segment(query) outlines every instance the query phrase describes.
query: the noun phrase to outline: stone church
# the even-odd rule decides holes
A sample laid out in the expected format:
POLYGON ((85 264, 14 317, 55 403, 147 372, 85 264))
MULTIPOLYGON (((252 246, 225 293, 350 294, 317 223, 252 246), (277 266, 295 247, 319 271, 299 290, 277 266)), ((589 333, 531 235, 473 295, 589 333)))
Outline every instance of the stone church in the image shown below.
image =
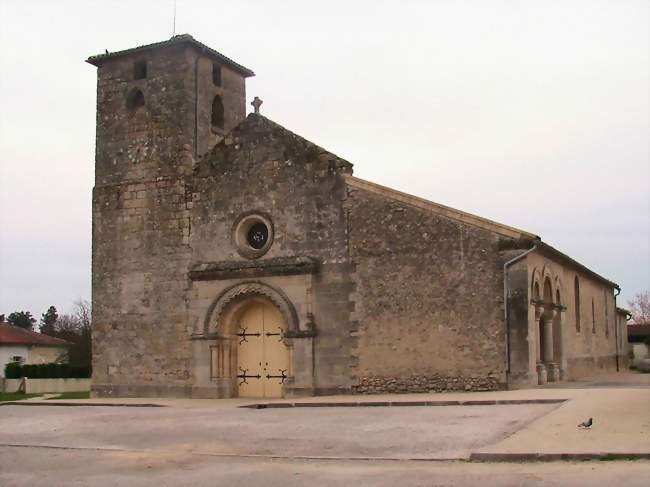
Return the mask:
POLYGON ((573 379, 603 370, 618 370, 625 359, 622 324, 615 304, 620 287, 544 242, 536 235, 353 177, 353 165, 258 113, 259 99, 248 117, 245 82, 254 72, 185 34, 162 42, 89 57, 88 62, 98 68, 95 183, 92 214, 93 394, 97 396, 284 397, 348 393, 414 392, 505 389, 573 379))

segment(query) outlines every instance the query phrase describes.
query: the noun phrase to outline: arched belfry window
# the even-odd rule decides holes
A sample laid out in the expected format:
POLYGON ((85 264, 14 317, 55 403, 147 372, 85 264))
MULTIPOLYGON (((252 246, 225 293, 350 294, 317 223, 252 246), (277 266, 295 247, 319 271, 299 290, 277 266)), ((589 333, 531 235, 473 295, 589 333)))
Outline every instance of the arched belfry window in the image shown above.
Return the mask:
POLYGON ((143 94, 141 90, 137 88, 133 88, 127 96, 126 102, 126 106, 129 111, 134 111, 141 107, 145 106, 145 99, 143 94))
POLYGON ((213 128, 216 129, 223 130, 224 126, 224 108, 223 103, 220 96, 216 95, 214 99, 212 104, 211 123, 213 128))
POLYGON ((576 332, 580 332, 581 323, 580 322, 581 317, 580 314, 580 289, 578 277, 576 276, 574 280, 574 306, 575 320, 576 332))

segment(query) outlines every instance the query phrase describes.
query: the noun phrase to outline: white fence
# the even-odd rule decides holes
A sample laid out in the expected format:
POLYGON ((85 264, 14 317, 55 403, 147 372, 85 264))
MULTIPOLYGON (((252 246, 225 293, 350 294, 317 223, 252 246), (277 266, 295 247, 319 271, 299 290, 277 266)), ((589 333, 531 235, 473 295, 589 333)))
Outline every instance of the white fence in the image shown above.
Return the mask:
POLYGON ((35 379, 24 378, 20 379, 2 379, 2 392, 16 392, 20 391, 27 394, 50 393, 79 392, 82 391, 90 391, 91 379, 60 378, 58 379, 35 379))

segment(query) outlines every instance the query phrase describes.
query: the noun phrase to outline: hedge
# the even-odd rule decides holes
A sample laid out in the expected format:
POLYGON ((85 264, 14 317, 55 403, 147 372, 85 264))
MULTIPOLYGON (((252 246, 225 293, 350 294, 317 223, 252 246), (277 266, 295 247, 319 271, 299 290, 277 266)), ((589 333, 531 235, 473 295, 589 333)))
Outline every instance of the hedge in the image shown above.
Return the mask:
POLYGON ((16 379, 25 377, 35 379, 66 378, 90 378, 92 372, 90 367, 77 367, 66 364, 53 363, 41 364, 28 364, 24 365, 14 362, 5 365, 5 377, 9 379, 16 379))

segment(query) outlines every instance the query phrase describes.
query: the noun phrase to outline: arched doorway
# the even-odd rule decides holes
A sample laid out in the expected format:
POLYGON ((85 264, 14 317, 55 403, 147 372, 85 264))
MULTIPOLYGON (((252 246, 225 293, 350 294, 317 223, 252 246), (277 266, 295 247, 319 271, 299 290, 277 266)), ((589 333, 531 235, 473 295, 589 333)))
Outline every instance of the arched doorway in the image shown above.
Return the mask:
POLYGON ((237 388, 239 397, 282 397, 283 387, 286 380, 291 374, 289 352, 283 340, 288 328, 287 324, 279 310, 266 299, 252 299, 247 302, 240 315, 234 328, 237 344, 236 360, 237 364, 237 388))

